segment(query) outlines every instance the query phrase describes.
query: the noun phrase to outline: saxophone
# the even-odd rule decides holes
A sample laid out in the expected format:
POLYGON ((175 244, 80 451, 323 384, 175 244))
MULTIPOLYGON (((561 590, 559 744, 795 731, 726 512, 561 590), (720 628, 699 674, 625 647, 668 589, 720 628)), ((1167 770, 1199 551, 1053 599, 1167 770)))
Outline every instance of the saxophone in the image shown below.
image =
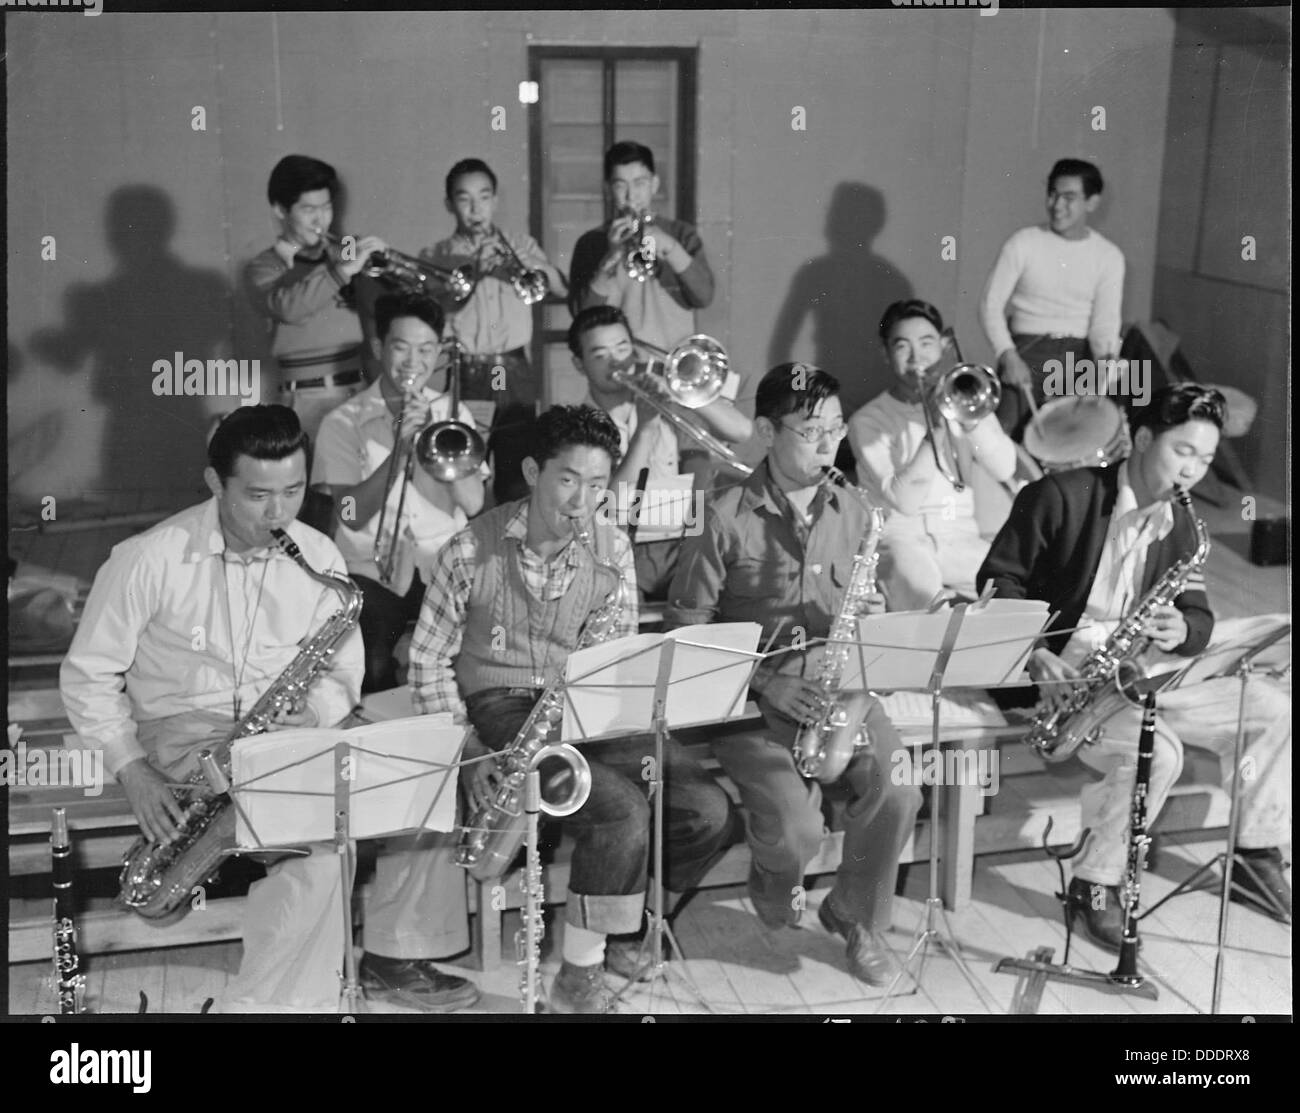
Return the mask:
POLYGON ((857 640, 857 619, 863 608, 865 598, 876 591, 876 570, 879 558, 877 550, 884 522, 883 509, 867 505, 863 492, 850 484, 838 469, 831 468, 823 481, 839 484, 868 506, 870 521, 856 552, 840 609, 831 627, 815 682, 820 691, 819 708, 815 715, 801 724, 795 738, 792 752, 797 768, 804 777, 828 784, 841 777, 855 750, 869 744, 863 724, 868 704, 872 696, 865 691, 841 695, 838 691, 850 651, 850 644, 857 640))
MULTIPOLYGON (((166 924, 175 923, 189 911, 189 897, 194 887, 215 878, 221 861, 234 844, 235 814, 229 794, 213 792, 203 772, 196 772, 185 782, 184 790, 192 801, 186 806, 177 837, 168 843, 150 843, 141 836, 126 853, 121 873, 119 901, 147 919, 166 924)), ((299 711, 312 684, 327 667, 340 641, 354 628, 360 618, 362 592, 347 575, 318 572, 310 567, 297 546, 283 530, 271 531, 278 547, 313 579, 339 593, 344 607, 329 618, 230 733, 210 749, 226 776, 230 773, 230 746, 240 738, 263 733, 282 710, 299 711)))
MULTIPOLYGON (((570 767, 572 786, 565 797, 547 800, 544 780, 540 811, 555 818, 573 814, 585 804, 591 788, 590 767, 581 753, 570 744, 548 742, 562 722, 565 693, 564 678, 558 677, 547 686, 510 745, 495 756, 502 779, 492 804, 477 809, 464 827, 456 852, 456 863, 468 870, 477 881, 491 881, 505 872, 517 854, 524 837, 526 825, 522 806, 527 773, 547 758, 558 758, 570 767)), ((597 566, 614 575, 615 585, 595 612, 590 615, 574 651, 608 640, 615 628, 623 610, 623 583, 621 571, 613 562, 601 562, 592 548, 589 526, 575 520, 575 536, 597 566)))
POLYGON ((1190 495, 1184 487, 1175 487, 1175 502, 1190 516, 1198 541, 1194 552, 1170 567, 1103 644, 1089 654, 1080 667, 1081 681, 1063 705, 1037 713, 1026 740, 1047 763, 1058 763, 1072 756, 1082 746, 1095 743, 1105 722, 1124 705, 1141 706, 1136 686, 1144 674, 1138 660, 1151 641, 1140 632, 1156 608, 1172 605, 1194 573, 1202 567, 1211 547, 1207 528, 1192 509, 1190 495))

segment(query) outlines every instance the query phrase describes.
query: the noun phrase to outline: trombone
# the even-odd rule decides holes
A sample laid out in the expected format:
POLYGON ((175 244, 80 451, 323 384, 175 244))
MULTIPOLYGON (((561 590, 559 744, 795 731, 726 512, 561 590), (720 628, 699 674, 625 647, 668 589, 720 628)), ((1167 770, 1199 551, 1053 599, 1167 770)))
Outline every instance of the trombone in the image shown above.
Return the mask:
POLYGON ((505 263, 501 268, 503 278, 510 284, 524 304, 530 306, 542 301, 549 292, 549 281, 544 271, 528 269, 503 233, 495 225, 488 228, 488 237, 497 239, 503 246, 507 255, 505 263))
POLYGON ((408 449, 400 436, 405 404, 414 390, 414 377, 403 382, 403 407, 395 419, 393 431, 394 441, 376 535, 374 558, 379 570, 380 582, 387 586, 392 581, 406 496, 417 462, 434 480, 452 482, 469 476, 480 468, 486 456, 486 445, 477 430, 458 420, 462 347, 458 340, 451 339, 446 346, 451 349, 450 378, 450 420, 431 421, 418 432, 408 449), (384 530, 389 499, 398 473, 399 457, 401 461, 401 485, 392 534, 386 538, 384 530))
POLYGON ((682 416, 675 407, 698 409, 716 400, 724 389, 729 368, 727 352, 715 338, 697 333, 669 351, 634 337, 632 343, 665 363, 664 379, 671 402, 666 402, 657 391, 645 384, 645 376, 653 373, 648 371, 637 373, 627 364, 614 369, 611 377, 649 405, 655 412, 698 443, 721 463, 745 476, 753 474, 753 467, 742 462, 732 449, 707 430, 682 416))
POLYGON ((997 376, 988 366, 964 362, 954 331, 947 329, 943 335, 945 346, 950 348, 957 363, 941 371, 935 371, 938 363, 918 375, 922 396, 922 409, 936 466, 940 472, 960 493, 966 486, 955 447, 945 425, 945 451, 941 454, 936 428, 931 416, 931 405, 943 419, 959 422, 967 430, 996 411, 1001 398, 1001 387, 997 376), (945 465, 944 455, 950 459, 951 467, 945 465))
MULTIPOLYGON (((472 294, 479 280, 474 268, 468 265, 447 268, 389 249, 372 253, 362 272, 369 277, 420 293, 428 292, 445 301, 453 309, 461 307, 472 294)), ((341 246, 343 238, 326 231, 321 233, 325 240, 341 246)))

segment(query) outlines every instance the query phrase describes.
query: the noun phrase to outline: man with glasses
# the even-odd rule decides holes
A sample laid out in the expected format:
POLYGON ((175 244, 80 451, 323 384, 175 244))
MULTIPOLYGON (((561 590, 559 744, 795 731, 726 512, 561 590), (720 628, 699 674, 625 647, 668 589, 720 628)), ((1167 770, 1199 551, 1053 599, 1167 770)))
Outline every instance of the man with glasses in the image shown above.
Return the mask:
MULTIPOLYGON (((837 380, 814 366, 786 363, 773 368, 757 386, 755 428, 768 453, 750 478, 715 497, 701 534, 686 539, 668 599, 667 628, 707 622, 753 621, 763 625, 763 643, 786 651, 765 660, 750 682, 765 718, 765 729, 715 742, 715 756, 739 790, 748 815, 747 836, 752 856, 748 890, 760 920, 772 930, 797 926, 803 904, 802 878, 824 839, 821 786, 800 776, 791 752, 798 725, 816 716, 822 694, 814 682, 824 641, 843 603, 858 542, 869 527, 869 509, 857 495, 823 482, 845 432, 837 380)), ((868 984, 884 985, 895 964, 882 935, 889 927, 900 853, 915 822, 921 799, 917 787, 894 784, 889 773, 903 744, 879 703, 872 700, 865 721, 872 745, 857 751, 834 788, 846 797, 843 855, 834 886, 818 908, 822 926, 846 939, 849 972, 868 984)), ((884 611, 883 597, 874 593, 865 601, 868 614, 884 611)))
POLYGON ((879 578, 890 611, 923 609, 942 596, 973 596, 976 573, 989 547, 981 536, 971 487, 959 487, 940 470, 929 428, 939 431, 940 451, 958 466, 966 481, 981 467, 997 482, 1011 480, 1016 464, 1015 446, 992 413, 969 427, 945 420, 931 408, 929 426, 923 409, 928 404, 924 373, 953 364, 944 358, 943 321, 936 307, 917 299, 891 303, 880 321, 879 334, 896 378, 894 385, 855 413, 849 423, 851 445, 856 459, 858 478, 873 502, 890 510, 880 545, 879 578))

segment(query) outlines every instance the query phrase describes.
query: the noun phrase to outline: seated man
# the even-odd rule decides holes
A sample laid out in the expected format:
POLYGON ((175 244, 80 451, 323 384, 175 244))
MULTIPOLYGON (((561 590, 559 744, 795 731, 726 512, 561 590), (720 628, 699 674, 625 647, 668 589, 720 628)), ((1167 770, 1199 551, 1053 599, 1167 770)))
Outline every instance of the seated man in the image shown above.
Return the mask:
MULTIPOLYGON (((697 443, 677 429, 662 413, 612 376, 615 370, 633 370, 634 352, 629 326, 622 312, 613 306, 596 305, 579 313, 570 326, 568 340, 575 367, 585 375, 590 389, 586 402, 608 413, 619 430, 622 459, 613 476, 613 488, 621 510, 629 506, 643 468, 651 484, 680 474, 682 449, 697 443)), ((638 584, 644 600, 663 600, 676 567, 680 538, 637 542, 634 547, 638 584)), ((721 397, 683 417, 725 443, 738 443, 749 439, 753 425, 728 399, 721 397)), ((649 389, 659 388, 661 381, 651 375, 641 377, 649 389)), ((660 388, 663 407, 674 407, 664 388, 660 388)))
POLYGON ((1000 482, 1011 479, 1016 465, 1015 447, 992 412, 969 427, 942 418, 933 407, 933 382, 926 380, 927 372, 948 367, 952 361, 944 357, 943 321, 937 309, 922 300, 909 300, 890 304, 880 322, 879 333, 897 378, 895 385, 856 412, 849 421, 849 438, 857 463, 857 477, 873 502, 890 510, 879 550, 881 588, 891 611, 925 609, 943 591, 974 595, 975 574, 989 547, 980 535, 972 488, 954 483, 953 454, 962 479, 969 481, 978 467, 1000 482), (947 474, 936 463, 936 450, 922 409, 930 405, 930 421, 936 431, 947 474))
MULTIPOLYGON (((1056 615, 1045 644, 1033 652, 1026 667, 1040 687, 1040 702, 1050 709, 1065 700, 1085 658, 1108 638, 1170 570, 1197 550, 1195 525, 1172 502, 1176 486, 1188 490, 1202 479, 1214 457, 1225 416, 1224 400, 1217 391, 1186 384, 1155 392, 1149 406, 1133 409, 1133 454, 1121 467, 1076 469, 1046 476, 1021 490, 978 575, 979 586, 991 581, 999 598, 1046 600, 1056 615)), ((1076 756, 1105 777, 1081 790, 1082 825, 1093 832, 1075 865, 1068 894, 1070 914, 1097 945, 1117 952, 1123 931, 1119 887, 1124 871, 1142 709, 1124 703, 1103 726, 1100 739, 1079 749, 1076 756)), ((1278 846, 1291 838, 1291 700, 1283 688, 1270 678, 1256 677, 1244 712, 1245 756, 1255 774, 1242 780, 1238 850, 1251 868, 1233 867, 1234 898, 1256 903, 1275 901, 1290 913, 1291 895, 1278 846)), ((1225 756, 1228 785, 1239 714, 1239 682, 1231 676, 1169 688, 1159 693, 1157 733, 1147 800, 1148 824, 1156 818, 1181 769, 1184 742, 1225 756)), ((1152 605, 1141 628, 1151 645, 1136 661, 1148 674, 1165 672, 1208 647, 1214 623, 1199 566, 1167 588, 1175 593, 1172 605, 1152 605)))
MULTIPOLYGON (((196 772, 199 752, 229 738, 297 657, 302 646, 340 609, 339 594, 310 577, 273 542, 272 530, 284 530, 314 570, 343 572, 344 561, 331 540, 295 519, 306 491, 308 439, 292 410, 277 404, 237 409, 218 427, 210 443, 204 478, 214 497, 116 546, 95 579, 80 626, 61 668, 60 690, 68 715, 83 745, 103 751, 105 764, 120 782, 145 837, 154 842, 174 837, 183 815, 172 786, 196 772)), ((332 845, 270 865, 266 878, 251 885, 245 907, 244 950, 239 971, 226 988, 223 1012, 331 1012, 338 1006, 344 939, 340 907, 340 870, 332 845)), ((297 713, 280 712, 275 726, 339 726, 357 701, 362 669, 361 637, 354 629, 341 638, 297 713)), ((474 987, 462 979, 447 978, 442 1007, 468 1005, 478 997, 474 987)), ((411 941, 425 925, 409 916, 390 915, 389 932, 411 941)), ((384 931, 382 913, 367 916, 366 931, 384 931)))
MULTIPOLYGON (((771 929, 797 925, 800 911, 793 897, 823 839, 820 785, 801 776, 791 752, 798 724, 814 716, 822 692, 813 682, 822 649, 800 647, 826 635, 842 607, 857 544, 870 525, 869 511, 857 496, 824 483, 824 468, 832 465, 844 431, 837 380, 819 369, 789 363, 775 367, 760 381, 756 398, 756 431, 769 451, 750 479, 715 497, 701 534, 687 538, 669 594, 668 629, 712 621, 753 621, 763 625, 763 641, 791 651, 758 667, 751 684, 765 716, 766 729, 714 743, 715 756, 737 786, 749 818, 748 838, 752 859, 748 890, 761 921, 771 929)), ((900 854, 914 825, 921 799, 917 787, 893 783, 894 754, 906 750, 878 701, 871 699, 865 719, 872 745, 855 751, 840 777, 853 797, 846 810, 843 853, 835 884, 818 909, 822 926, 846 939, 849 971, 867 984, 885 985, 891 975, 893 956, 880 934, 889 929, 900 854)), ((867 599, 869 612, 885 609, 878 593, 867 599)))
MULTIPOLYGON (((462 759, 481 757, 511 747, 536 704, 596 620, 614 623, 614 638, 637 632, 637 594, 630 547, 625 534, 596 516, 619 458, 618 432, 606 414, 591 407, 558 406, 538 418, 533 451, 522 461, 531 496, 480 515, 442 549, 435 561, 411 652, 411 682, 417 707, 424 713, 449 712, 471 725, 462 759), (580 539, 580 530, 590 531, 590 547, 580 539)), ((631 973, 639 947, 633 940, 606 944, 607 935, 632 935, 640 929, 647 879, 650 819, 645 772, 654 745, 644 734, 585 747, 592 785, 586 804, 562 821, 575 838, 566 902, 562 965, 549 994, 553 1012, 601 1013, 613 1010, 602 972, 631 973)), ((665 750, 665 886, 678 893, 695 886, 731 842, 734 820, 730 801, 710 775, 670 740, 665 750)), ((479 761, 461 776, 469 808, 485 807, 494 799, 499 777, 496 761, 479 761)))

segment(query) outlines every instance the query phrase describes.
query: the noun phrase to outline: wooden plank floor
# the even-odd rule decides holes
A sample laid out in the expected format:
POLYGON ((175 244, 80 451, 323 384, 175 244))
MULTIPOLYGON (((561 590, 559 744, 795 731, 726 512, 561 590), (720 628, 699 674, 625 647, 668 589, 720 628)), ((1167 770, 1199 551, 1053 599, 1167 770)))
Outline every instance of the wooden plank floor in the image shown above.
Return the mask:
MULTIPOLYGON (((919 986, 908 976, 882 1005, 883 990, 862 985, 846 973, 842 943, 822 930, 814 912, 830 887, 826 878, 810 893, 800 929, 766 930, 757 919, 742 886, 697 893, 676 919, 676 934, 687 961, 671 964, 668 982, 639 987, 627 997, 624 1011, 652 1013, 809 1014, 882 1013, 886 1015, 1009 1014, 1017 984, 1017 975, 992 972, 998 958, 1023 956, 1042 944, 1054 948, 1056 961, 1062 960, 1065 938, 1056 899, 1057 871, 1040 853, 1029 851, 981 857, 976 865, 973 902, 939 924, 957 940, 979 990, 968 985, 953 961, 931 946, 919 986)), ((1164 1014, 1209 1015, 1218 917, 1217 893, 1193 892, 1171 901, 1143 923, 1140 969, 1154 979, 1160 994, 1156 1002, 1053 981, 1045 985, 1038 1013, 1043 1016, 1164 1014)), ((87 968, 89 1006, 99 1013, 136 1013, 141 991, 147 994, 150 1012, 198 1013, 207 997, 218 998, 239 963, 240 944, 233 942, 92 957, 87 968)), ((1231 906, 1221 1009, 1227 1013, 1290 1014, 1293 1008, 1290 929, 1238 905, 1231 906)), ((518 970, 512 964, 517 914, 507 916, 502 970, 486 976, 473 969, 468 958, 452 964, 477 983, 484 995, 472 1012, 507 1013, 519 1011, 518 970)), ((1163 847, 1156 869, 1143 875, 1142 902, 1148 908, 1222 847, 1219 839, 1163 847)), ((904 894, 895 901, 895 926, 885 939, 900 959, 907 954, 924 913, 929 871, 919 865, 910 869, 904 894)), ((10 1011, 19 1014, 46 1013, 54 1007, 46 962, 10 966, 10 1011)), ((1076 936, 1070 949, 1073 966, 1109 972, 1116 959, 1076 936)), ((549 927, 543 955, 544 981, 548 986, 558 967, 564 924, 559 916, 549 927)), ((376 1002, 372 1012, 407 1013, 411 1010, 376 1002)))

